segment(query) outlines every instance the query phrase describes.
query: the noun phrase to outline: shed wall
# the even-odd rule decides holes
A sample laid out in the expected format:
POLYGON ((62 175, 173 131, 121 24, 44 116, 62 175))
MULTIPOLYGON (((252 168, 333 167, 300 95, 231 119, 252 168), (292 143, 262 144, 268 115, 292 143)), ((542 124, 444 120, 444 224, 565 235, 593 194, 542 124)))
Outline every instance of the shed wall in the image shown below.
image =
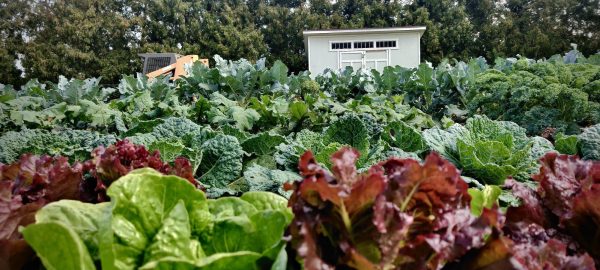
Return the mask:
MULTIPOLYGON (((309 69, 313 75, 321 73, 327 68, 337 70, 339 65, 340 52, 331 50, 330 42, 346 41, 397 40, 397 49, 390 49, 389 65, 393 66, 398 65, 405 67, 417 67, 420 63, 420 33, 416 32, 407 32, 403 33, 369 34, 335 34, 319 36, 309 36, 307 41, 309 58, 309 69)), ((380 71, 384 67, 378 67, 380 71)))

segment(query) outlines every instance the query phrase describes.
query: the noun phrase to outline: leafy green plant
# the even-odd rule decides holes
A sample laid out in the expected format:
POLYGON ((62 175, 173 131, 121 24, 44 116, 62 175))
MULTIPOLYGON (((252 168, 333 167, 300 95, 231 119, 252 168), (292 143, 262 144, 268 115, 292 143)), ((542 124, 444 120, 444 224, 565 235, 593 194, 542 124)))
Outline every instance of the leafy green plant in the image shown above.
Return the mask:
POLYGON ((598 124, 585 129, 583 130, 585 131, 578 136, 578 145, 583 158, 586 159, 596 160, 600 160, 600 124, 598 124))
POLYGON ((10 163, 16 161, 21 155, 26 153, 54 155, 58 155, 67 157, 72 161, 83 161, 90 158, 90 152, 95 148, 102 145, 108 145, 116 142, 117 138, 113 135, 103 135, 97 132, 82 130, 72 130, 68 129, 60 131, 49 131, 38 129, 30 130, 26 129, 18 132, 12 131, 7 132, 0 137, 0 162, 10 163))
POLYGON ((467 120, 465 126, 456 124, 445 130, 435 128, 423 131, 423 137, 432 151, 436 151, 462 169, 465 175, 473 177, 488 184, 502 184, 508 176, 512 176, 521 181, 528 180, 529 174, 537 169, 536 161, 543 153, 554 150, 552 144, 548 141, 540 137, 534 138, 527 137, 525 130, 514 123, 502 121, 493 121, 485 117, 477 116, 467 120))
POLYGON ((260 269, 262 265, 269 265, 285 259, 278 255, 285 245, 282 239, 285 227, 292 219, 291 213, 286 208, 286 200, 273 194, 257 192, 246 193, 240 198, 224 198, 216 200, 207 200, 202 192, 185 180, 174 176, 164 176, 150 169, 141 169, 130 173, 112 184, 107 190, 112 202, 94 205, 65 200, 47 206, 36 214, 37 223, 22 229, 23 236, 40 257, 45 267, 51 269, 95 269, 94 263, 99 263, 103 269, 151 269, 176 267, 180 268, 241 269, 260 269), (49 249, 46 240, 60 239, 57 249, 49 249), (62 250, 71 254, 67 259, 56 253, 62 250))

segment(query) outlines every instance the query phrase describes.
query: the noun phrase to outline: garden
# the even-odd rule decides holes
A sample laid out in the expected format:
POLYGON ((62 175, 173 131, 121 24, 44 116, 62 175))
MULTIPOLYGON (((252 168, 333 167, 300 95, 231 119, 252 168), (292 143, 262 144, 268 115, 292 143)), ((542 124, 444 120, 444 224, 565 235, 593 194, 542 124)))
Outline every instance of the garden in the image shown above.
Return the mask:
POLYGON ((0 264, 10 269, 469 269, 595 269, 600 267, 600 54, 586 56, 576 50, 545 59, 499 58, 492 62, 480 57, 465 62, 445 60, 438 64, 423 63, 416 68, 386 67, 383 71, 358 69, 330 70, 312 77, 308 72, 291 73, 283 62, 227 60, 215 55, 213 68, 198 64, 189 67, 187 76, 172 82, 166 77, 150 79, 143 75, 124 75, 117 85, 103 86, 101 78, 75 79, 60 77, 57 83, 32 80, 21 86, 0 85, 0 264))

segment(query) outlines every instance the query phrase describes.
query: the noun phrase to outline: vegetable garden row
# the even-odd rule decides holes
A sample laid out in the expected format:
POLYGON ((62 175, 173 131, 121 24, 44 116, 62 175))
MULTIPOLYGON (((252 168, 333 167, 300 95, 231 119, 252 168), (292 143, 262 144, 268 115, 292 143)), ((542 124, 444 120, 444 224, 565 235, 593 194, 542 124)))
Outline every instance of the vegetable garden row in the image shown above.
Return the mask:
POLYGON ((574 51, 545 60, 505 58, 490 64, 480 58, 465 62, 444 62, 434 68, 425 63, 414 69, 387 67, 383 72, 359 70, 327 71, 313 79, 306 74, 288 75, 286 66, 278 61, 268 68, 264 62, 226 61, 216 56, 216 67, 191 66, 189 76, 171 83, 166 79, 148 80, 143 76, 124 76, 118 86, 103 87, 98 79, 83 80, 60 78, 58 84, 31 81, 18 89, 0 84, 0 268, 93 269, 573 269, 596 269, 600 262, 600 55, 585 57, 574 51))

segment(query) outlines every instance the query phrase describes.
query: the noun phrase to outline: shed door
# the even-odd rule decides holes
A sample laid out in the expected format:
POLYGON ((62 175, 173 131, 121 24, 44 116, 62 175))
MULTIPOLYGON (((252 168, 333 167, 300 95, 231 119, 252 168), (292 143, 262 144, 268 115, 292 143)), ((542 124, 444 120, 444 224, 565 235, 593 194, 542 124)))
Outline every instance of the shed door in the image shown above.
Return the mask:
POLYGON ((369 50, 367 51, 357 51, 339 52, 338 61, 339 59, 338 68, 342 69, 348 66, 352 66, 354 70, 358 70, 359 68, 374 69, 382 71, 384 67, 389 65, 390 61, 390 55, 389 50, 369 50))
POLYGON ((379 71, 383 71, 384 67, 389 65, 390 61, 390 55, 389 50, 369 50, 368 52, 367 50, 364 59, 365 62, 364 67, 368 69, 375 69, 379 71))
POLYGON ((352 66, 354 70, 357 70, 363 67, 364 67, 364 59, 365 51, 350 51, 348 52, 339 52, 338 59, 339 60, 338 64, 338 68, 343 69, 348 66, 352 66))

